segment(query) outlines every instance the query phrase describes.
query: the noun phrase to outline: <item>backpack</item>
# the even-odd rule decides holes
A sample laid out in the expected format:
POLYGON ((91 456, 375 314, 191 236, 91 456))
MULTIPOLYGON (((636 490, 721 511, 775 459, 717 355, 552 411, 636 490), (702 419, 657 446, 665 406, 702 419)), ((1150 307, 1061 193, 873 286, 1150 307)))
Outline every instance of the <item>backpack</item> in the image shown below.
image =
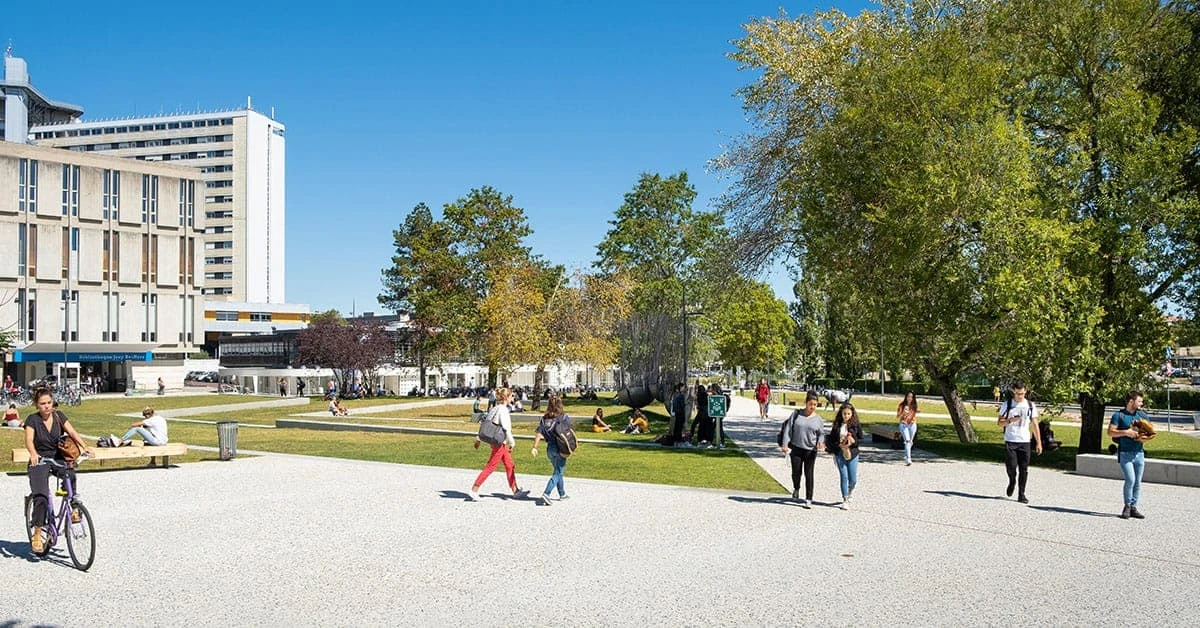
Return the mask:
POLYGON ((553 429, 555 438, 556 447, 560 456, 567 459, 577 449, 578 443, 576 435, 569 420, 565 415, 556 421, 553 429))
POLYGON ((785 447, 785 440, 790 441, 790 436, 789 434, 791 425, 794 419, 800 411, 795 409, 788 419, 783 422, 777 437, 777 443, 780 448, 785 447))

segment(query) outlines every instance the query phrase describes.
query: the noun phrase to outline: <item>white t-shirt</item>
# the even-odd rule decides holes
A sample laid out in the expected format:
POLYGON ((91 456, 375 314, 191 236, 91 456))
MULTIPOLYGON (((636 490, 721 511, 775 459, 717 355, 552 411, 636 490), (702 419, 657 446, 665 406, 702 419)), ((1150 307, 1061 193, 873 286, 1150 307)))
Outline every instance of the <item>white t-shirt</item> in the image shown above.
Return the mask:
POLYGON ((157 444, 166 444, 168 441, 168 430, 166 420, 161 416, 157 415, 153 415, 147 418, 142 421, 143 427, 149 431, 157 444))
POLYGON ((1038 419, 1038 411, 1036 405, 1030 403, 1027 399, 1013 405, 1013 401, 1005 402, 1000 413, 1001 417, 1009 417, 1010 421, 1005 427, 1005 442, 1028 443, 1032 440, 1031 427, 1038 419))

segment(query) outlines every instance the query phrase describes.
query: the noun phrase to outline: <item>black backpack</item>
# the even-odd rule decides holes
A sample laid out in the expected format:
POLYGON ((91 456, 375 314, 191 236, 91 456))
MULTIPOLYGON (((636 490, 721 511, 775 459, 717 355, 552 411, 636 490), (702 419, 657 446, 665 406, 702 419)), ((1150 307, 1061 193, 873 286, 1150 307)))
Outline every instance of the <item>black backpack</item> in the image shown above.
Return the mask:
POLYGON ((800 411, 795 409, 786 421, 783 422, 777 437, 777 443, 780 448, 785 447, 785 440, 790 440, 790 428, 794 419, 800 411))
POLYGON ((569 419, 565 415, 557 419, 553 429, 559 455, 565 458, 573 454, 578 445, 578 441, 569 419))

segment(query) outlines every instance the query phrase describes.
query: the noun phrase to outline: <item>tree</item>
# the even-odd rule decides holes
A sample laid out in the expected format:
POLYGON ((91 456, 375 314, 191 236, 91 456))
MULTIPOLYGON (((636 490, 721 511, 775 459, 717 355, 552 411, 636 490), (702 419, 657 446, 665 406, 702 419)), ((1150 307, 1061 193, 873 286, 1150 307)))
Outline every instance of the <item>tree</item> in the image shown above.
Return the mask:
POLYGON ((596 267, 604 277, 624 272, 633 286, 628 298, 632 312, 620 325, 620 361, 624 373, 634 376, 641 385, 668 390, 674 383, 686 379, 686 374, 680 372, 684 358, 680 353, 685 345, 684 311, 711 307, 730 275, 725 246, 728 240, 721 215, 715 212, 696 212, 691 206, 697 194, 682 172, 673 176, 644 173, 617 210, 603 241, 598 246, 596 267))
POLYGON ((847 307, 833 310, 855 329, 869 329, 922 359, 922 367, 938 385, 961 441, 975 442, 974 428, 954 383, 961 373, 986 364, 990 356, 1023 350, 1005 343, 1057 314, 1052 251, 1063 235, 1031 218, 1030 147, 1021 127, 1005 115, 998 77, 1006 70, 1000 60, 984 53, 986 14, 955 2, 884 2, 882 9, 851 18, 837 11, 790 19, 765 19, 750 24, 733 57, 762 76, 741 91, 747 111, 759 123, 759 132, 743 139, 716 163, 740 175, 726 202, 739 227, 740 258, 753 269, 783 250, 798 258, 801 268, 847 307), (1042 288, 1035 292, 1017 289, 1026 280, 1042 288))
POLYGON ((350 322, 331 320, 327 318, 311 324, 299 333, 299 363, 306 365, 332 369, 339 391, 347 391, 356 374, 362 374, 370 383, 381 365, 395 361, 395 347, 392 337, 380 323, 361 321, 350 322))
POLYGON ((748 371, 768 371, 782 366, 795 325, 789 315, 786 303, 776 298, 773 291, 766 284, 742 279, 734 282, 729 288, 737 297, 724 300, 714 314, 712 335, 721 360, 728 367, 740 367, 748 371))
POLYGON ((488 384, 495 385, 497 366, 506 359, 504 355, 488 354, 487 347, 497 348, 487 340, 494 333, 480 307, 505 269, 517 268, 532 259, 524 240, 531 232, 522 209, 512 204, 512 197, 487 186, 471 190, 464 196, 444 206, 442 220, 434 220, 428 208, 422 204, 417 206, 394 233, 395 253, 391 266, 383 269, 384 289, 379 298, 382 305, 409 312, 422 357, 477 356, 489 367, 488 384))
POLYGON ((1042 217, 1059 221, 1072 236, 1065 250, 1065 265, 1075 288, 1068 307, 1081 314, 1052 338, 1071 359, 1055 364, 1054 379, 1063 390, 1074 392, 1082 408, 1080 452, 1102 451, 1106 403, 1119 404, 1126 390, 1146 384, 1168 341, 1162 306, 1165 301, 1187 302, 1200 282, 1200 184, 1196 66, 1200 42, 1195 2, 1068 0, 1023 0, 1000 6, 996 22, 1003 53, 1013 59, 1009 85, 1011 114, 1016 122, 1028 128, 1039 177, 1038 198, 1042 217))

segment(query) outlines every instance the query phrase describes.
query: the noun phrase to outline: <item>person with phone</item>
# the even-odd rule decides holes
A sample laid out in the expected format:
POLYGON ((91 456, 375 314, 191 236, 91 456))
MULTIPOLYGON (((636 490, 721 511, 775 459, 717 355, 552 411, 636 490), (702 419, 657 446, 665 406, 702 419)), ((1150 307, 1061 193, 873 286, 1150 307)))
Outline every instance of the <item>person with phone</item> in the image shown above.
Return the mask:
POLYGON ((1037 424, 1038 411, 1033 403, 1026 398, 1027 390, 1022 382, 1014 382, 1011 386, 1013 396, 1011 400, 1002 404, 997 423, 1004 428, 1006 469, 1009 481, 1006 490, 1006 495, 1011 498, 1015 489, 1019 488, 1018 501, 1023 504, 1029 503, 1026 493, 1028 474, 1028 467, 1031 455, 1031 440, 1036 449, 1036 453, 1041 454, 1043 449, 1037 424))

